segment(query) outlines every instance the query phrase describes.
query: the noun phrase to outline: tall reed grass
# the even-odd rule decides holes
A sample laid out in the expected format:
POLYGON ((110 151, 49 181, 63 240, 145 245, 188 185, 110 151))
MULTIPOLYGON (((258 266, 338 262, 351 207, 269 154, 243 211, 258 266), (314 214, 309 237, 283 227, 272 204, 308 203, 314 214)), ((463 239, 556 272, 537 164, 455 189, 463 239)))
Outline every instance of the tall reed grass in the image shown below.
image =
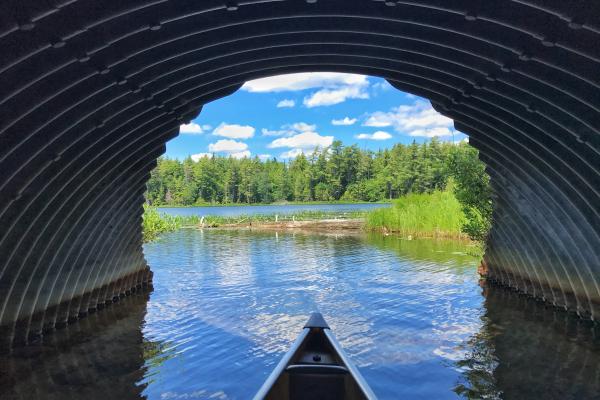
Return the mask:
POLYGON ((403 236, 426 237, 466 238, 465 234, 461 232, 461 227, 466 220, 460 204, 450 189, 443 192, 437 191, 430 194, 410 194, 394 201, 392 207, 377 209, 367 213, 365 225, 368 230, 398 233, 403 236))

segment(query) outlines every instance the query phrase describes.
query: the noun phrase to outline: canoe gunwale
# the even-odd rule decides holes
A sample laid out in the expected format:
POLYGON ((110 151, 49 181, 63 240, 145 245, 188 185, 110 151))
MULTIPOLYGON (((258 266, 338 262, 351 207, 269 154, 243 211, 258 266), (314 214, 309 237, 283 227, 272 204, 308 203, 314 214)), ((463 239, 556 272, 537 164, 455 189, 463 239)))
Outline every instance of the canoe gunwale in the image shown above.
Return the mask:
POLYGON ((264 383, 258 393, 254 396, 253 400, 263 400, 268 394, 270 390, 276 382, 279 377, 285 370, 285 369, 304 341, 310 332, 310 328, 304 328, 289 350, 280 361, 264 383))
POLYGON ((339 343, 333 334, 329 329, 324 329, 323 332, 334 348, 338 355, 342 360, 348 370, 365 396, 369 400, 376 400, 377 398, 365 380, 362 375, 356 367, 348 357, 339 343))
POLYGON ((377 398, 361 374, 345 353, 342 347, 337 340, 320 313, 314 313, 306 324, 297 338, 269 376, 253 399, 256 400, 263 400, 268 396, 272 388, 277 382, 279 378, 287 369, 291 362, 310 335, 315 334, 319 334, 324 335, 343 364, 347 372, 352 378, 364 396, 368 400, 376 400, 377 398))

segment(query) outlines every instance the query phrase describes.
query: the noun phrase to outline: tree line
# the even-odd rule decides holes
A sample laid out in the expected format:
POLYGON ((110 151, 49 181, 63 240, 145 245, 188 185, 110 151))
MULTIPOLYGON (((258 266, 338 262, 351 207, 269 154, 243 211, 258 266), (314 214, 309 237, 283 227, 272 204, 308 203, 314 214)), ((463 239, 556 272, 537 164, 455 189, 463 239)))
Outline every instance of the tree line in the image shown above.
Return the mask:
MULTIPOLYGON (((454 177, 458 182, 465 181, 464 188, 476 181, 487 185, 487 176, 475 150, 466 143, 454 144, 433 139, 427 143, 396 144, 392 148, 375 151, 361 149, 356 145, 346 146, 340 141, 335 141, 327 148, 318 149, 307 155, 302 154, 289 161, 280 161, 274 158, 262 161, 256 157, 239 159, 221 156, 204 157, 195 162, 189 157, 182 161, 161 157, 148 182, 147 201, 152 206, 170 205, 233 204, 249 204, 291 201, 366 201, 371 202, 398 198, 409 193, 430 193, 436 190, 444 190, 450 177, 454 177), (462 169, 467 175, 462 176, 462 169)), ((468 192, 463 197, 473 200, 468 192)))

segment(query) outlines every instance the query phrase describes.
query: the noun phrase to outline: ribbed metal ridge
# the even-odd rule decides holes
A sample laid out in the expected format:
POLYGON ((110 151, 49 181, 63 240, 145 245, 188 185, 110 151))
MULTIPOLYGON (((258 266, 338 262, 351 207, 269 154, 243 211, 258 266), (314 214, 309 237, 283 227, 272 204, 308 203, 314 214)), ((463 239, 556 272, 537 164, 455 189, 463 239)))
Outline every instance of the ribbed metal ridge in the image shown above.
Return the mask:
POLYGON ((308 71, 336 71, 383 76, 396 88, 430 99, 436 110, 455 120, 456 127, 469 135, 492 177, 496 208, 485 260, 491 279, 596 319, 600 302, 600 3, 594 0, 565 1, 561 0, 421 0, 417 1, 279 0, 218 1, 210 0, 5 0, 0 7, 0 324, 17 336, 30 337, 74 319, 151 279, 142 251, 140 225, 145 184, 157 157, 164 152, 166 141, 178 134, 178 126, 195 118, 203 104, 235 92, 246 80, 277 74, 308 71))

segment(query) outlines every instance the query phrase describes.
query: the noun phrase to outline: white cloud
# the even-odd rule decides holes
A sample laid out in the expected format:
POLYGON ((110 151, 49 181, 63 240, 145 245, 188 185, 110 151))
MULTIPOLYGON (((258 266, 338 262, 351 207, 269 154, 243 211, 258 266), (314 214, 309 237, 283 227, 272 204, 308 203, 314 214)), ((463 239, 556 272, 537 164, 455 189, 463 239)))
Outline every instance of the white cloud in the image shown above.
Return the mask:
POLYGON ((202 128, 204 131, 208 131, 212 129, 212 126, 207 124, 203 125, 202 124, 202 128))
POLYGON ((281 130, 271 131, 264 129, 262 131, 264 136, 284 136, 271 142, 267 147, 272 148, 289 148, 291 149, 279 155, 282 158, 293 158, 306 151, 311 151, 318 147, 324 148, 330 146, 334 140, 334 136, 322 136, 315 131, 316 125, 303 122, 283 125, 281 130))
POLYGON ((289 124, 282 126, 282 128, 287 129, 288 129, 300 132, 313 131, 316 129, 316 125, 312 124, 308 124, 303 122, 299 122, 297 123, 289 124))
POLYGON ((452 136, 452 129, 444 127, 432 127, 434 128, 420 129, 416 129, 409 132, 409 136, 426 137, 430 138, 437 137, 443 137, 452 136))
POLYGON ((272 158, 273 156, 270 154, 262 154, 258 155, 258 157, 261 161, 265 161, 272 158))
POLYGON ((309 131, 313 131, 316 129, 316 125, 303 122, 298 122, 296 123, 283 125, 280 130, 271 130, 264 128, 261 131, 263 136, 292 136, 298 133, 309 131))
POLYGON ((316 92, 307 97, 304 98, 303 103, 306 107, 311 108, 319 106, 328 106, 338 104, 350 99, 369 99, 369 94, 365 90, 368 85, 368 81, 366 81, 366 85, 356 85, 343 87, 336 89, 323 89, 316 92))
POLYGON ((363 126, 372 127, 388 127, 392 125, 391 118, 387 118, 387 113, 379 112, 374 112, 363 124, 363 126))
POLYGON ((256 129, 251 126, 245 126, 234 124, 230 124, 222 123, 216 128, 215 128, 212 134, 216 136, 220 136, 229 138, 234 139, 248 139, 253 137, 256 129))
POLYGON ((231 157, 239 159, 244 158, 249 158, 251 154, 249 150, 245 150, 245 151, 230 153, 230 155, 231 157))
POLYGON ((204 130, 203 129, 200 125, 192 122, 188 124, 186 124, 180 125, 180 133, 183 134, 189 134, 193 135, 202 134, 204 130))
POLYGON ((245 143, 227 139, 223 139, 213 143, 209 144, 209 152, 222 152, 230 154, 242 152, 248 150, 248 145, 245 143))
POLYGON ((378 82, 372 85, 373 89, 377 91, 387 91, 393 88, 393 86, 391 86, 387 80, 382 80, 384 81, 378 82))
POLYGON ((284 147, 302 149, 313 149, 316 147, 326 147, 331 145, 334 139, 334 136, 322 136, 315 132, 307 131, 308 132, 303 132, 293 136, 285 138, 280 138, 275 140, 268 145, 269 148, 280 148, 284 147))
POLYGON ((199 153, 197 154, 191 155, 191 159, 196 162, 203 158, 212 158, 212 153, 199 153))
POLYGON ((394 108, 389 112, 376 112, 369 115, 363 126, 376 127, 393 127, 395 131, 408 136, 433 137, 436 136, 440 137, 451 136, 454 130, 452 120, 440 114, 433 109, 430 103, 422 100, 418 100, 410 105, 403 105, 394 108))
POLYGON ((372 134, 362 133, 364 134, 359 134, 356 136, 358 139, 377 140, 386 140, 392 138, 392 135, 387 132, 383 131, 377 131, 372 134))
POLYGON ((354 74, 319 72, 314 73, 303 73, 280 75, 249 81, 242 86, 242 89, 251 92, 272 92, 295 91, 304 90, 314 88, 331 88, 350 85, 363 85, 368 82, 366 76, 354 74))
POLYGON ((285 99, 280 101, 279 101, 277 105, 277 108, 293 108, 295 105, 296 104, 294 100, 289 99, 285 99))
POLYGON ((318 88, 319 90, 304 98, 303 103, 308 108, 338 104, 350 98, 361 99, 370 98, 368 93, 369 81, 367 76, 355 74, 323 72, 321 73, 304 73, 281 75, 249 81, 244 84, 242 89, 251 92, 257 92, 261 93, 272 92, 298 91, 318 88))
POLYGON ((334 119, 330 122, 334 125, 339 126, 349 126, 354 124, 357 120, 356 118, 352 118, 346 117, 342 119, 334 119))
POLYGON ((261 131, 263 136, 284 136, 289 134, 291 132, 288 130, 271 130, 264 128, 261 131))

